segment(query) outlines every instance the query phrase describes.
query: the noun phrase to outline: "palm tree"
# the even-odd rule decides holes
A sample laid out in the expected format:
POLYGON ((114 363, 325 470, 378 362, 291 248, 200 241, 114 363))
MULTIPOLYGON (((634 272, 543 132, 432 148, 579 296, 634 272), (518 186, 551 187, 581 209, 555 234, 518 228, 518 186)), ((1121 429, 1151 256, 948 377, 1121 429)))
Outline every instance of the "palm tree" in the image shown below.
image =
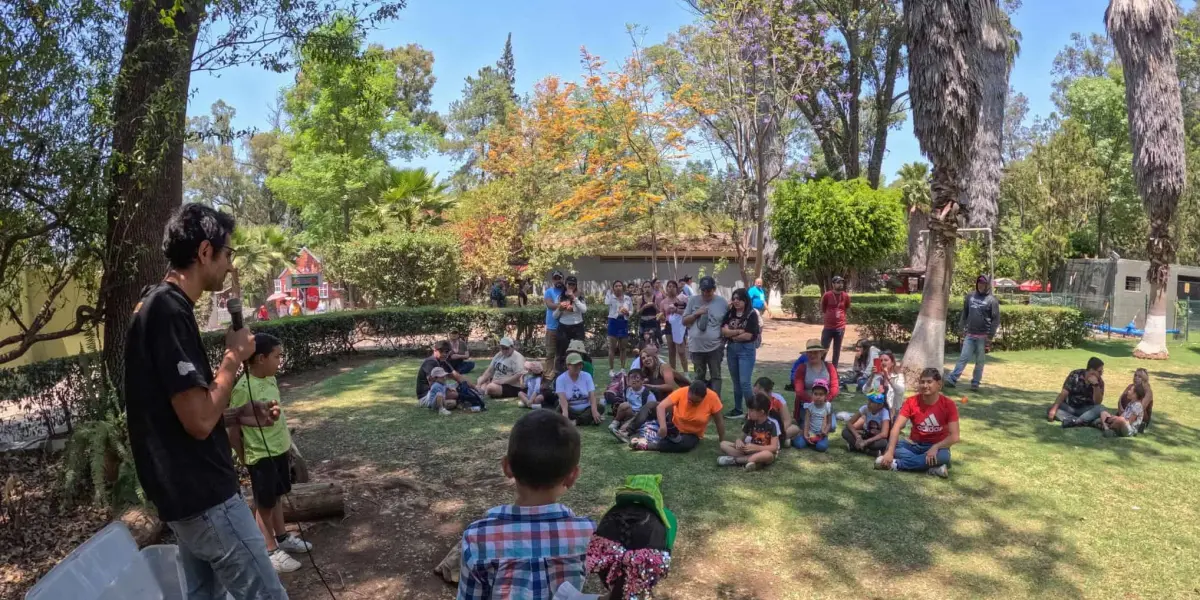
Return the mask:
POLYGON ((1178 23, 1178 9, 1172 0, 1111 0, 1105 16, 1107 30, 1121 60, 1126 80, 1126 98, 1133 155, 1132 168, 1135 182, 1149 218, 1147 251, 1150 261, 1147 277, 1150 283, 1150 306, 1146 319, 1143 338, 1134 351, 1135 358, 1168 359, 1166 342, 1166 290, 1170 279, 1169 266, 1175 259, 1175 249, 1170 237, 1169 224, 1173 220, 1186 178, 1182 107, 1175 52, 1175 28, 1178 23))
POLYGON ((981 104, 981 92, 978 74, 983 20, 988 7, 995 9, 994 0, 914 0, 903 2, 905 22, 909 32, 909 87, 912 103, 914 131, 922 151, 933 162, 929 252, 921 307, 911 340, 903 359, 905 372, 914 377, 925 367, 941 367, 943 363, 947 307, 950 291, 963 177, 968 167, 981 104))
POLYGON ((1013 63, 1019 51, 1020 33, 1013 28, 1007 14, 1000 10, 989 11, 982 25, 979 67, 982 101, 979 123, 974 137, 970 164, 960 204, 967 209, 967 223, 972 227, 995 229, 998 221, 1000 186, 1002 175, 1002 162, 1003 134, 1008 83, 1013 63))
POLYGON ((297 246, 289 233, 274 225, 239 227, 234 230, 231 243, 236 250, 234 261, 233 294, 242 297, 242 281, 254 282, 251 291, 256 301, 261 301, 271 288, 271 281, 282 271, 297 252, 297 246))
POLYGON ((376 218, 363 227, 369 231, 377 231, 383 228, 389 223, 397 223, 405 230, 414 230, 422 226, 436 226, 444 223, 444 214, 454 207, 456 200, 448 194, 449 185, 437 182, 437 174, 429 175, 425 168, 405 169, 388 168, 382 186, 383 190, 371 208, 376 218))
POLYGON ((908 265, 912 267, 923 267, 925 263, 925 247, 919 243, 920 231, 927 228, 931 201, 929 165, 920 161, 903 164, 897 173, 898 179, 895 184, 901 190, 902 198, 906 208, 906 219, 908 230, 907 252, 909 261, 908 265))

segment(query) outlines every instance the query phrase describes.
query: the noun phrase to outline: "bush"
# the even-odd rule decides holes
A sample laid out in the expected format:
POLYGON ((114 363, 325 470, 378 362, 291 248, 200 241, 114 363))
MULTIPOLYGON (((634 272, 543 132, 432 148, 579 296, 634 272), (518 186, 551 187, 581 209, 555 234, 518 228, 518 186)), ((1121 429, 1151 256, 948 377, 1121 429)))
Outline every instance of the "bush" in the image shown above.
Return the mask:
POLYGON ((458 259, 460 246, 447 235, 425 231, 420 233, 404 232, 389 232, 373 234, 344 244, 331 253, 329 267, 331 276, 356 288, 369 303, 378 306, 421 306, 454 301, 459 283, 458 259))
MULTIPOLYGON (((782 301, 783 305, 791 310, 796 317, 802 322, 819 324, 823 321, 819 306, 821 296, 819 293, 815 294, 802 293, 785 295, 782 301)), ((852 312, 857 305, 889 303, 911 303, 920 304, 921 294, 866 293, 851 293, 852 312)))
MULTIPOLYGON (((1021 305, 1010 305, 1002 310, 1000 327, 992 345, 998 350, 1051 349, 1077 347, 1085 340, 1089 332, 1084 314, 1079 310, 1071 308, 1021 305)), ((866 337, 894 350, 899 350, 908 343, 919 312, 919 304, 909 303, 863 304, 852 309, 849 315, 849 323, 860 326, 866 337)), ((950 307, 947 318, 947 344, 958 346, 962 336, 957 327, 961 316, 961 305, 950 307)))

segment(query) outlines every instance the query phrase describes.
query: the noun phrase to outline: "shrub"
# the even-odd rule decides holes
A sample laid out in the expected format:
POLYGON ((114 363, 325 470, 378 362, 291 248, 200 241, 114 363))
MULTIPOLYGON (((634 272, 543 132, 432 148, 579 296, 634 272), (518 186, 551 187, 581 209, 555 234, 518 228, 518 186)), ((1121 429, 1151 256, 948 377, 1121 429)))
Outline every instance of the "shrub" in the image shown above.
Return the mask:
POLYGON ((340 245, 330 256, 330 275, 355 287, 367 301, 377 306, 420 306, 454 301, 459 282, 458 259, 460 246, 449 236, 428 231, 418 232, 387 232, 374 234, 340 245))
MULTIPOLYGON (((782 301, 783 305, 789 308, 801 322, 820 324, 822 320, 819 304, 821 295, 803 293, 785 295, 782 301)), ((852 293, 852 312, 856 306, 867 304, 896 303, 912 303, 919 304, 921 299, 920 294, 907 294, 901 295, 889 293, 852 293)))
MULTIPOLYGON (((996 349, 1007 350, 1070 348, 1080 345, 1086 338, 1089 332, 1084 314, 1079 310, 1071 308, 1018 305, 1010 305, 1002 310, 1001 324, 993 344, 996 349)), ((889 304, 863 304, 856 307, 849 313, 849 323, 860 326, 865 336, 893 349, 901 349, 909 340, 919 312, 919 303, 893 303, 889 304)), ((956 345, 962 341, 957 326, 961 317, 961 305, 949 307, 948 316, 947 344, 956 345)))

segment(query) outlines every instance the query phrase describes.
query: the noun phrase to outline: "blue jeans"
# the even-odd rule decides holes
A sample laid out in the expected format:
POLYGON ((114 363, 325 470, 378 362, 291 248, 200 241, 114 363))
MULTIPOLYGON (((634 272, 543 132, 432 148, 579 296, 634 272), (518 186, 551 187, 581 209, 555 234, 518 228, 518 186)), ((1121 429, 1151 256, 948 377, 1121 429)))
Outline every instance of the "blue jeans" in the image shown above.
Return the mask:
POLYGON ((972 379, 972 386, 978 386, 981 382, 984 370, 985 350, 987 342, 987 338, 977 338, 968 336, 963 339, 961 351, 954 370, 947 379, 951 384, 955 384, 963 372, 968 361, 973 358, 975 363, 972 379))
POLYGON ((733 384, 734 410, 743 411, 743 402, 752 396, 752 379, 756 358, 756 348, 753 342, 742 343, 738 342, 730 342, 727 346, 727 358, 730 376, 733 384))
POLYGON ((287 594, 267 555, 265 541, 244 498, 238 493, 226 501, 190 518, 166 523, 176 535, 179 546, 179 559, 183 569, 188 600, 224 600, 226 591, 237 600, 287 600, 287 594))
POLYGON ((819 452, 826 452, 829 446, 829 439, 828 435, 822 437, 822 439, 814 444, 810 444, 802 434, 793 440, 793 446, 798 449, 811 448, 819 452))
POLYGON ((905 471, 926 471, 933 466, 949 465, 951 460, 949 448, 939 449, 936 455, 937 460, 936 464, 931 466, 926 463, 925 455, 933 445, 916 443, 904 438, 898 442, 894 455, 898 470, 905 471))
POLYGON ((471 372, 474 368, 476 364, 474 361, 466 360, 451 361, 451 365, 458 374, 463 375, 471 372))

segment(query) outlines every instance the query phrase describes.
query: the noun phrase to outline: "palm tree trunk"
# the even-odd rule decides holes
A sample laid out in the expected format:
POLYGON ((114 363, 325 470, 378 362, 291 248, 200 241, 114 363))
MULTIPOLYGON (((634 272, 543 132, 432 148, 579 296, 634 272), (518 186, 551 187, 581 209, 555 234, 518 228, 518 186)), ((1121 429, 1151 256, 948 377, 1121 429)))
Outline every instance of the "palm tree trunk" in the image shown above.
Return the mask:
POLYGON ((921 306, 911 339, 903 358, 904 369, 907 377, 915 381, 922 369, 929 367, 941 368, 944 361, 944 351, 947 328, 947 311, 950 294, 957 237, 957 205, 954 201, 961 193, 958 173, 949 168, 935 166, 931 186, 935 209, 929 220, 930 240, 921 306))
POLYGON ((1147 278, 1150 284, 1149 304, 1142 339, 1134 350, 1134 357, 1144 359, 1169 359, 1169 351, 1167 345, 1167 291, 1170 280, 1170 263, 1174 255, 1174 250, 1167 238, 1169 234, 1167 224, 1160 221, 1156 222, 1152 221, 1149 248, 1150 265, 1147 272, 1147 278), (1164 242, 1155 244, 1156 240, 1164 242))

